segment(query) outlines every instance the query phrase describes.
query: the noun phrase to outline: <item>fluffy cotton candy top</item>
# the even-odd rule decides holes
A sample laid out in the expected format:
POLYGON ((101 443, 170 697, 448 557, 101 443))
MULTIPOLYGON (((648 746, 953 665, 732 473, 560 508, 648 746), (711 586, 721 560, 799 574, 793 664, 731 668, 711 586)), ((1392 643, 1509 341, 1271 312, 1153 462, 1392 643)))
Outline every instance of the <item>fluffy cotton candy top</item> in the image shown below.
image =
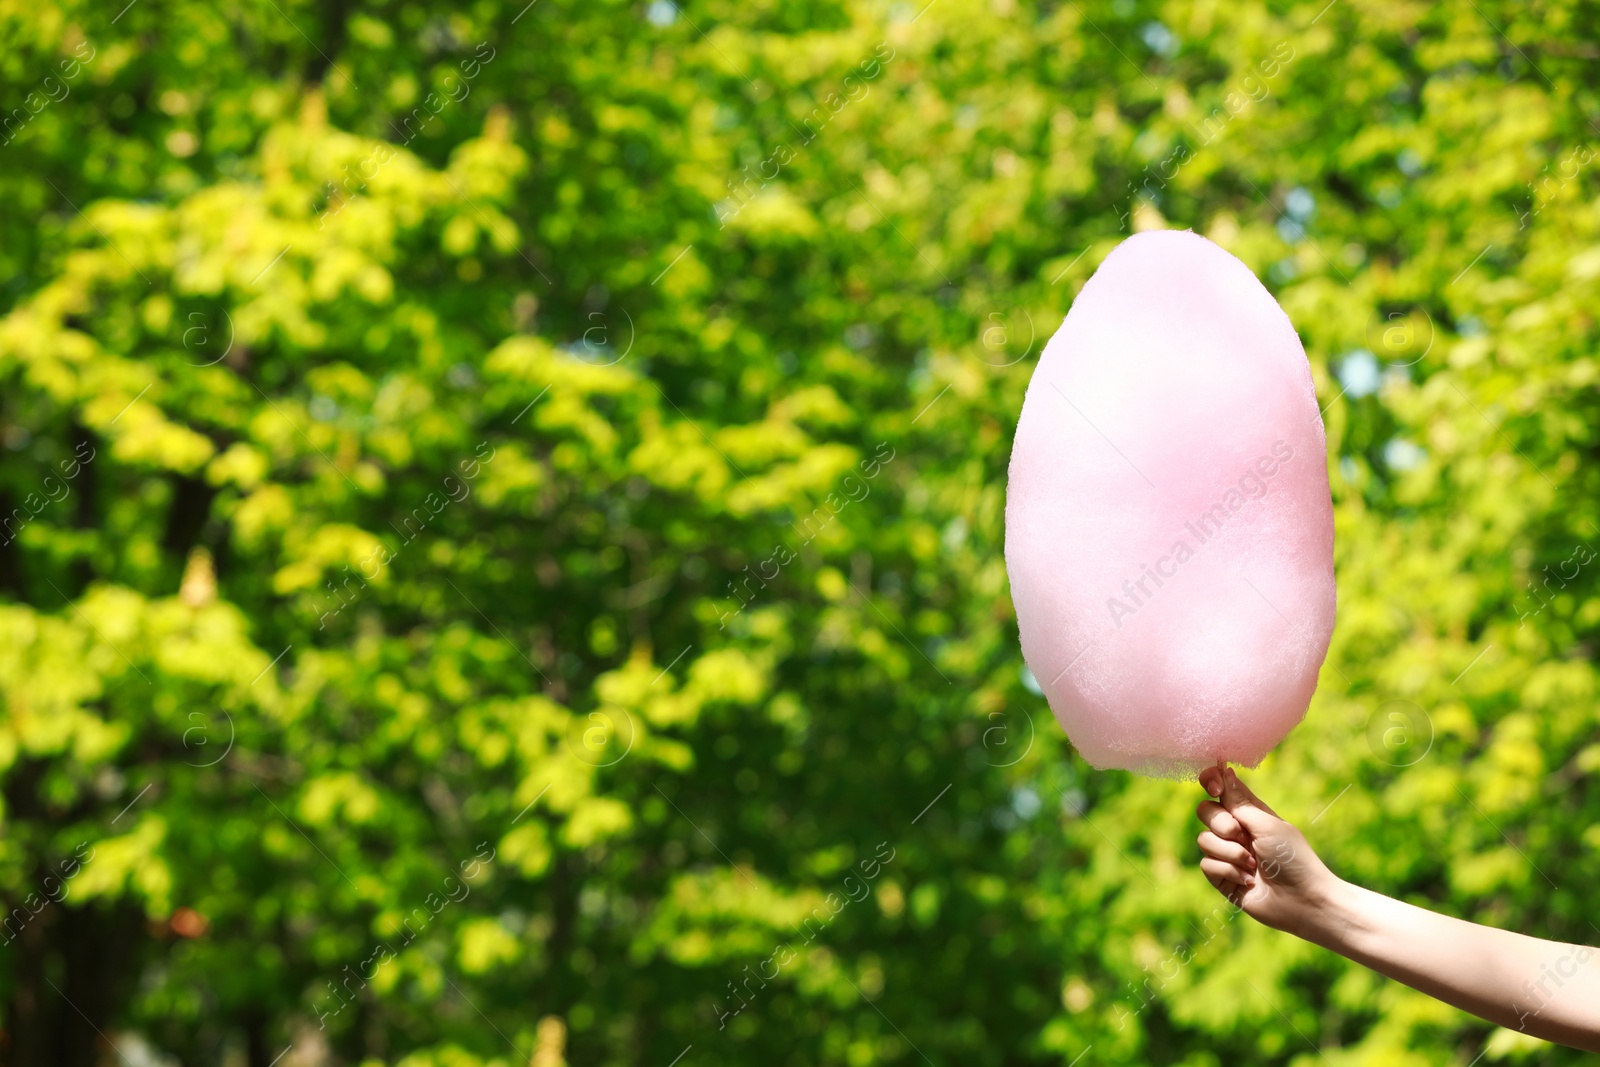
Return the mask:
POLYGON ((1304 349, 1286 315, 1245 264, 1205 238, 1188 231, 1152 231, 1133 236, 1114 249, 1084 288, 1040 358, 1023 403, 1008 476, 1005 553, 1025 659, 1072 742, 1091 764, 1165 775, 1183 774, 1222 760, 1254 767, 1300 720, 1308 707, 1335 623, 1333 525, 1324 431, 1304 349))

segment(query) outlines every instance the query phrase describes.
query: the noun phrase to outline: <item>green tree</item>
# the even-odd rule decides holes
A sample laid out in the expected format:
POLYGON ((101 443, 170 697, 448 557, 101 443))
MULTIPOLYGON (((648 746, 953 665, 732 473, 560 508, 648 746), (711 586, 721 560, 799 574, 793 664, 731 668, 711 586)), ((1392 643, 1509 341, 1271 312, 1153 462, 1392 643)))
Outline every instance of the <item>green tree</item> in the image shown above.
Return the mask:
POLYGON ((1092 771, 1071 753, 1020 662, 1000 548, 1009 434, 1037 352, 1103 255, 1134 226, 1191 226, 1236 252, 1272 286, 1304 338, 1326 408, 1337 515, 1341 619, 1316 703, 1256 783, 1351 878, 1467 916, 1557 938, 1586 938, 1596 840, 1592 567, 1594 394, 1593 14, 1580 5, 1046 4, 583 5, 548 0, 437 11, 416 3, 19 9, 5 16, 0 325, 1 786, 0 973, 10 1060, 87 1065, 145 1044, 181 1062, 487 1064, 620 1063, 1460 1063, 1528 1054, 1521 1041, 1229 914, 1193 869, 1193 789, 1092 771))

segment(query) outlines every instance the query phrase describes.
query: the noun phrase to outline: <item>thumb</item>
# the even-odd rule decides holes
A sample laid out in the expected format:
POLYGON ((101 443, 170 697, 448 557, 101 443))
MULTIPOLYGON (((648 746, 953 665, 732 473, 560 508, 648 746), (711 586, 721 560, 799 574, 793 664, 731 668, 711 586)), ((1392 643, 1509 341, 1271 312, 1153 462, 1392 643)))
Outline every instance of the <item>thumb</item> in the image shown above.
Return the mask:
POLYGON ((1231 767, 1224 772, 1221 803, 1252 835, 1270 830, 1281 820, 1274 811, 1257 797, 1239 778, 1231 767))

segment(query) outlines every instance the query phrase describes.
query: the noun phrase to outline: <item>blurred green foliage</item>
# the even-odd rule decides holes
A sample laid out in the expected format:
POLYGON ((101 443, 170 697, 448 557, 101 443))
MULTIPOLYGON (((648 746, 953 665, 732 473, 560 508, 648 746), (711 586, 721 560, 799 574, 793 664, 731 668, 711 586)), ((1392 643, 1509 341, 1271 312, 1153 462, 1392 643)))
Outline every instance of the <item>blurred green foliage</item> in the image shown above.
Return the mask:
POLYGON ((339 3, 64 2, 4 11, 0 151, 0 636, 4 1057, 7 1063, 486 1064, 1458 1064, 1577 1056, 1528 1043, 1229 912, 1194 869, 1193 789, 1089 770, 1069 749, 1022 667, 1000 551, 1009 438, 1035 356, 1101 258, 1134 227, 1192 227, 1231 249, 1268 282, 1301 332, 1327 410, 1342 612, 1311 715, 1252 780, 1347 878, 1452 913, 1549 937, 1590 941, 1600 866, 1594 574, 1597 398, 1596 9, 1583 3, 967 0, 908 3, 339 3))

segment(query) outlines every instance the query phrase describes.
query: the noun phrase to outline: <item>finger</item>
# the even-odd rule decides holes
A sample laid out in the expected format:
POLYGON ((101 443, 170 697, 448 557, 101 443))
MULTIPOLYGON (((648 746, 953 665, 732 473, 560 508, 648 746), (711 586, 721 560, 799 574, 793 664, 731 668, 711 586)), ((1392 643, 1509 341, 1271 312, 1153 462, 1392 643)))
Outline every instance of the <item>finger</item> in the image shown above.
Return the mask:
POLYGON ((1221 801, 1246 829, 1253 833, 1270 829, 1279 818, 1274 811, 1263 802, 1241 781, 1230 767, 1224 777, 1224 786, 1221 801))
POLYGON ((1198 836, 1197 841, 1202 851, 1206 856, 1236 865, 1246 870, 1256 870, 1257 862, 1253 854, 1241 844, 1233 841, 1228 841, 1209 831, 1205 831, 1198 836))
POLYGON ((1232 904, 1237 907, 1243 895, 1246 891, 1243 886, 1218 877, 1214 877, 1207 875, 1207 879, 1216 891, 1232 904))
POLYGON ((1254 876, 1231 863, 1221 860, 1205 857, 1200 862, 1200 867, 1203 873, 1210 877, 1216 877, 1237 885, 1241 887, 1247 887, 1254 884, 1254 876))
POLYGON ((1235 805, 1228 803, 1230 797, 1237 803, 1247 803, 1277 818, 1276 812, 1267 803, 1260 799, 1232 768, 1228 768, 1224 774, 1223 787, 1223 802, 1231 808, 1235 805))
POLYGON ((1207 876, 1207 879, 1216 891, 1221 895, 1233 906, 1240 907, 1243 896, 1246 891, 1243 887, 1220 878, 1207 876))
POLYGON ((1249 842, 1249 834, 1234 816, 1220 804, 1213 801, 1201 802, 1197 809, 1197 815, 1201 822, 1213 833, 1222 838, 1236 841, 1242 844, 1249 842))
POLYGON ((1220 797, 1223 789, 1222 773, 1219 767, 1206 767, 1200 772, 1199 781, 1202 786, 1211 797, 1216 798, 1220 797))

